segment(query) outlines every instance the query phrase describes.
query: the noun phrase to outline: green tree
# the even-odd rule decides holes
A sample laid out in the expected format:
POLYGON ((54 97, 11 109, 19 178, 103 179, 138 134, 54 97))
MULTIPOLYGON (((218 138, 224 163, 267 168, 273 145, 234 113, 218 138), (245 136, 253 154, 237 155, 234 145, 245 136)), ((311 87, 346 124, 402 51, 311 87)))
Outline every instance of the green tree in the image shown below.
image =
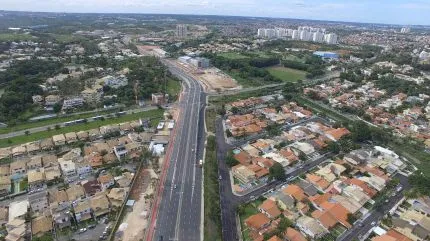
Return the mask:
POLYGON ((285 179, 286 176, 285 171, 280 163, 275 162, 275 164, 271 167, 269 169, 269 180, 273 180, 273 179, 277 180, 281 180, 285 179))
POLYGON ((55 113, 59 113, 61 110, 62 106, 58 103, 56 103, 55 105, 54 103, 53 109, 55 113))

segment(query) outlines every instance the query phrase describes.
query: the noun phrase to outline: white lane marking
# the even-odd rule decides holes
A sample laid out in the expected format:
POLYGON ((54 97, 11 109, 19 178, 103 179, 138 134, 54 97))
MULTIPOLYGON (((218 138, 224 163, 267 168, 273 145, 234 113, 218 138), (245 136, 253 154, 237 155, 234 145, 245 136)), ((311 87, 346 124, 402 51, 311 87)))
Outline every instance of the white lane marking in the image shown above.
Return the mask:
MULTIPOLYGON (((184 169, 182 177, 181 194, 180 192, 179 204, 178 208, 176 225, 175 230, 175 238, 178 239, 180 230, 179 228, 181 219, 182 204, 183 198, 184 181, 187 171, 186 165, 188 164, 189 160, 190 160, 189 155, 190 148, 188 146, 185 151, 185 160, 184 158, 185 164, 184 169)), ((190 143, 191 131, 188 131, 187 136, 187 142, 185 143, 190 143)), ((194 111, 194 107, 195 106, 191 105, 191 112, 190 116, 193 116, 194 111)), ((193 94, 191 103, 194 103, 195 99, 195 95, 193 94)), ((190 91, 193 89, 191 86, 190 91)))

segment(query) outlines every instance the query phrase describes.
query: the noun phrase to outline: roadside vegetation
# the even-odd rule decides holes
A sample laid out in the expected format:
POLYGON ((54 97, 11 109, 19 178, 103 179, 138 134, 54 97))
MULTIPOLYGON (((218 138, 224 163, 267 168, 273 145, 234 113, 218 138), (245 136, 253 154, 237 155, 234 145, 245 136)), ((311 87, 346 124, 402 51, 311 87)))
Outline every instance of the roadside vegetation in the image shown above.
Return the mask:
POLYGON ((221 217, 219 189, 218 170, 218 164, 216 156, 216 143, 215 136, 209 136, 207 140, 205 161, 204 164, 204 241, 222 241, 221 226, 221 217))
POLYGON ((129 121, 136 120, 140 118, 150 118, 152 123, 156 123, 162 118, 163 114, 163 110, 158 109, 156 110, 152 110, 123 116, 109 119, 95 121, 61 128, 55 128, 50 130, 34 133, 28 133, 28 135, 19 136, 0 140, 0 147, 4 147, 21 144, 46 138, 50 137, 54 135, 87 130, 100 127, 100 126, 107 125, 116 124, 129 121))

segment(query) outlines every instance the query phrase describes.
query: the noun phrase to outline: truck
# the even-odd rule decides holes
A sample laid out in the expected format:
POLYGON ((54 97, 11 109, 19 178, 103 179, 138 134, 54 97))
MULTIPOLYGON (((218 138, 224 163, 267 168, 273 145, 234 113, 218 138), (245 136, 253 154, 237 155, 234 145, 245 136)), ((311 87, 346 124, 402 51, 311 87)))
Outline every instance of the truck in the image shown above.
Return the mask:
POLYGON ((199 161, 199 167, 202 167, 203 165, 203 160, 201 158, 199 161))

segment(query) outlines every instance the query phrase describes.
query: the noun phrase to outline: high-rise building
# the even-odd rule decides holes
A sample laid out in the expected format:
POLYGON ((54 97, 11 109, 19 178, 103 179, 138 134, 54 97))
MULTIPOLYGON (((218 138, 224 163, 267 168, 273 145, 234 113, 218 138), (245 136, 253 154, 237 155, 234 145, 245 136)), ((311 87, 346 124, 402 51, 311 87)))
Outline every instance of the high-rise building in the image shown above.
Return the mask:
POLYGON ((257 34, 258 37, 265 37, 265 29, 261 28, 259 28, 257 34))
POLYGON ((293 30, 292 33, 292 39, 295 40, 299 40, 300 38, 300 34, 298 30, 293 30))
POLYGON ((324 34, 320 32, 314 32, 312 37, 312 41, 317 42, 323 42, 324 38, 324 34))
POLYGON ((400 32, 403 33, 409 33, 410 32, 410 28, 408 27, 403 27, 400 32))
POLYGON ((183 24, 178 24, 176 27, 176 36, 180 38, 183 38, 187 37, 188 32, 187 27, 187 25, 183 24))
POLYGON ((305 41, 309 41, 311 38, 311 34, 310 32, 306 30, 302 30, 300 33, 300 40, 305 41))
POLYGON ((337 35, 335 33, 332 33, 324 35, 324 41, 328 44, 337 44, 337 35))
POLYGON ((275 29, 266 29, 265 33, 265 37, 268 38, 274 38, 276 37, 276 33, 275 29))
POLYGON ((279 38, 285 37, 286 35, 286 29, 284 28, 275 28, 276 33, 276 37, 279 38))

